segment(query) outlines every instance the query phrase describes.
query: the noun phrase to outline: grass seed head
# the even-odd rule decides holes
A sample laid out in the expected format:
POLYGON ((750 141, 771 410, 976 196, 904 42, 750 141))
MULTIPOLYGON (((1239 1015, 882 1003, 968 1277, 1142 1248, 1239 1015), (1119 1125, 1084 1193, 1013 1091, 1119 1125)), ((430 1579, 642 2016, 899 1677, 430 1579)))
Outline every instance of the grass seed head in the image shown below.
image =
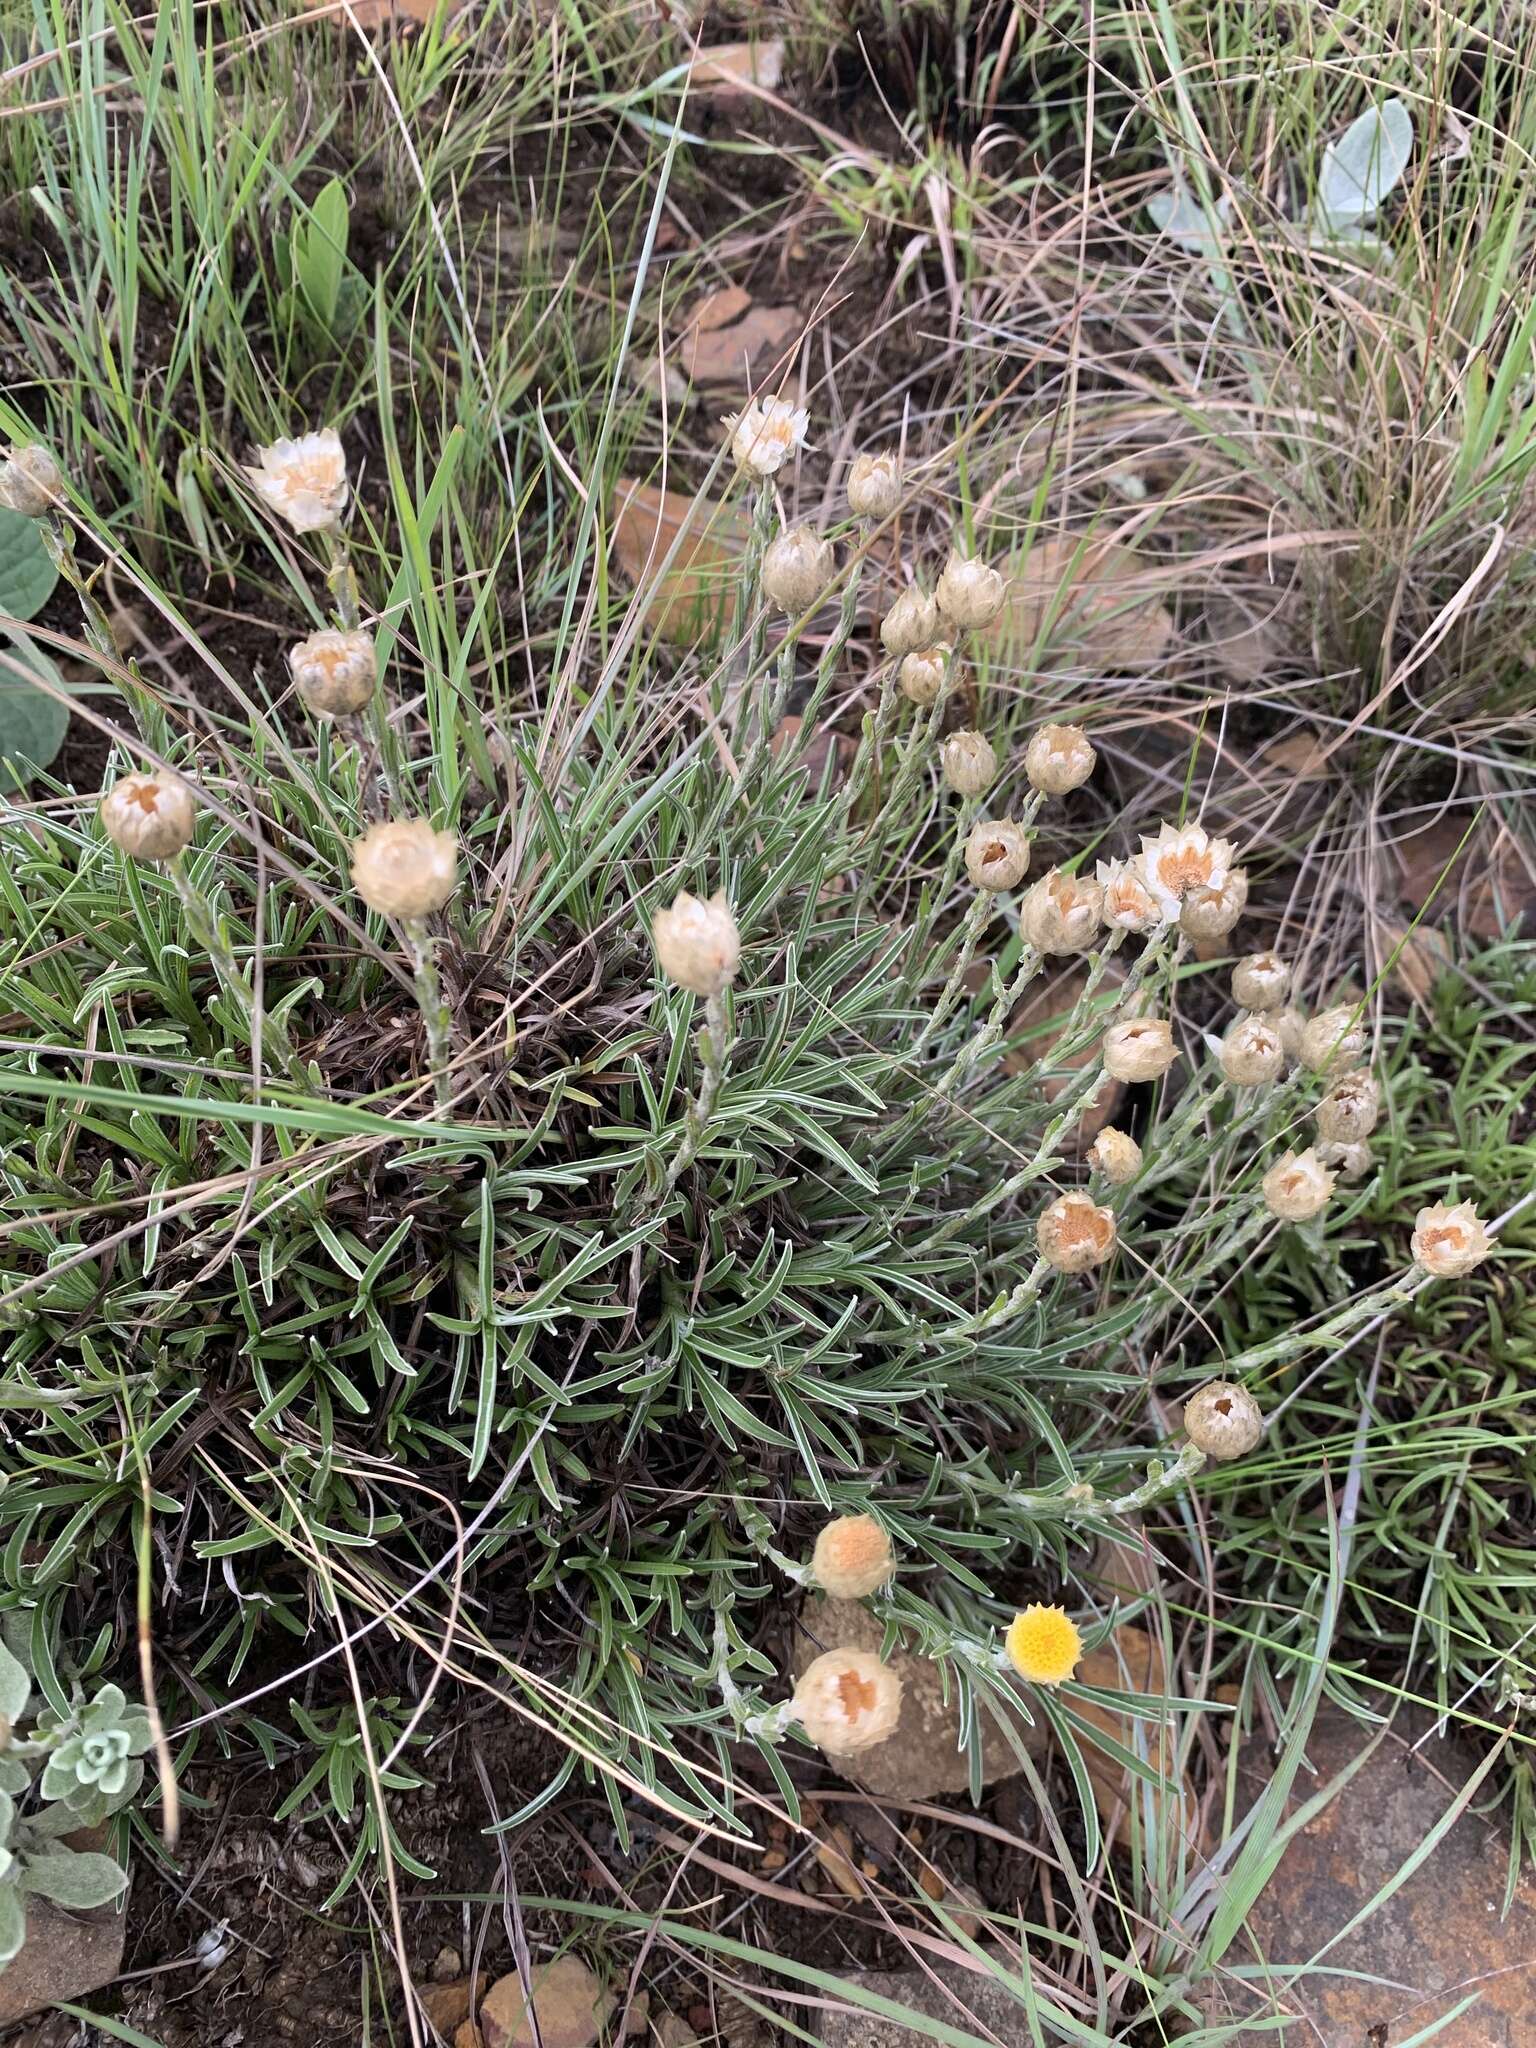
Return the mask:
POLYGON ((120 778, 101 800, 100 815, 105 832, 117 847, 136 858, 159 861, 175 857, 191 843, 195 826, 195 810, 190 790, 178 777, 164 772, 131 775, 120 778))
POLYGON ((793 1696, 796 1713, 809 1738, 831 1757, 849 1755, 882 1744, 895 1732, 900 1718, 902 1691, 901 1678, 872 1652, 849 1648, 827 1651, 813 1660, 797 1682, 793 1696))
POLYGON ((1254 1396, 1238 1384, 1217 1380, 1197 1390, 1184 1405, 1183 1424, 1190 1441, 1209 1458, 1220 1461, 1235 1459, 1252 1451, 1262 1439, 1264 1428, 1262 1409, 1254 1396))
POLYGON ((1024 770, 1033 789, 1049 795, 1065 794, 1083 785, 1092 775, 1097 759, 1096 752, 1082 727, 1060 724, 1046 724, 1035 731, 1027 745, 1024 770))
POLYGON ((653 936, 658 964, 663 974, 676 985, 706 998, 718 995, 731 983, 739 965, 741 944, 738 927, 722 890, 704 900, 682 890, 669 908, 658 910, 653 921, 653 936))
POLYGON ((966 840, 964 855, 967 876, 977 888, 991 892, 1007 891, 1015 888, 1027 872, 1030 860, 1030 842, 1026 833, 1010 820, 978 822, 966 840))
POLYGON ((1336 1175, 1328 1169, 1313 1147, 1299 1153, 1288 1151, 1265 1173, 1261 1185, 1263 1200, 1270 1213, 1280 1220, 1291 1223, 1305 1222, 1320 1214, 1332 1196, 1336 1175))
POLYGON ((371 910, 409 923, 422 920, 445 906, 457 884, 458 841, 452 832, 435 830, 425 817, 377 823, 352 846, 352 875, 354 887, 371 910))
POLYGON ((311 635, 290 650, 289 661, 294 683, 309 709, 318 716, 331 718, 357 713, 366 707, 375 692, 377 672, 375 647, 372 635, 361 627, 347 630, 325 629, 311 635))

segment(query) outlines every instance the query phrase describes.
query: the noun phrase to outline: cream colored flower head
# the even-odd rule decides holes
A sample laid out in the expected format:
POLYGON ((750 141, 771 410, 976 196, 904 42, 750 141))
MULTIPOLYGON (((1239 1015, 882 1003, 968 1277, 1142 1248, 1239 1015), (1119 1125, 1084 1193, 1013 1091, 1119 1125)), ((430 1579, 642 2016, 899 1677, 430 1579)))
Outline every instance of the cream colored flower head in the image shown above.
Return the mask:
POLYGON ((168 771, 122 776, 102 798, 98 812, 108 837, 119 849, 137 858, 157 861, 169 859, 182 852, 192 840, 195 826, 195 813, 192 795, 186 784, 168 771))
POLYGON ((1295 1005, 1287 1005, 1281 1009, 1272 1011, 1268 1014, 1281 1038, 1288 1060, 1296 1060, 1299 1056, 1302 1036, 1307 1020, 1303 1011, 1295 1005))
POLYGON ((1027 942, 1042 954, 1061 955, 1091 950, 1100 932, 1103 902, 1102 891, 1096 879, 1068 874, 1053 868, 1031 887, 1020 909, 1020 929, 1027 942))
POLYGON ((1142 862, 1145 881, 1170 921, 1178 917, 1186 899, 1193 890, 1219 890, 1224 886, 1235 862, 1235 848, 1229 840, 1210 837, 1197 822, 1180 827, 1164 822, 1156 835, 1142 838, 1142 862))
POLYGON ((936 702, 942 690, 952 656, 950 643, 942 643, 908 653, 900 660, 899 681, 903 695, 918 707, 928 707, 936 702))
POLYGON ((889 1583, 896 1564, 890 1535, 868 1514, 839 1517, 825 1525, 817 1536, 811 1562, 812 1579, 830 1596, 842 1600, 864 1599, 889 1583))
POLYGON ((1337 1170, 1339 1177, 1349 1184, 1360 1180, 1370 1169, 1373 1162, 1372 1150, 1368 1140, 1350 1141, 1323 1141, 1316 1148, 1318 1155, 1325 1165, 1337 1170))
POLYGON ((820 601, 834 578, 836 565, 833 544, 805 523, 779 534, 765 550, 762 567, 762 584, 767 597, 787 616, 802 614, 820 601))
POLYGON ((1169 921, 1163 906, 1148 888, 1140 856, 1124 860, 1099 861, 1095 866, 1103 900, 1103 921, 1107 927, 1139 934, 1148 934, 1163 927, 1169 921))
POLYGON ((1290 986, 1291 968, 1278 954, 1271 951, 1244 956, 1233 969, 1231 984, 1234 1000, 1244 1009, 1263 1012, 1279 1009, 1286 1003, 1290 986))
POLYGON ((883 1743, 895 1732, 901 1713, 902 1687, 899 1675, 871 1652, 848 1648, 830 1650, 815 1658, 797 1682, 792 1699, 796 1713, 808 1737, 829 1756, 851 1755, 883 1743))
POLYGON ((752 400, 740 414, 728 416, 724 424, 730 429, 732 452, 739 468, 760 480, 776 475, 786 461, 805 448, 809 419, 808 411, 779 396, 752 400))
POLYGON ((1030 859, 1030 842, 1026 833, 1013 821, 997 820, 978 823, 968 836, 964 851, 966 872, 971 882, 979 889, 994 893, 1014 889, 1027 873, 1030 859))
POLYGON ((1091 1169, 1103 1174, 1112 1185, 1123 1185, 1133 1180, 1140 1171, 1143 1161, 1142 1148, 1130 1134, 1106 1123, 1096 1135, 1085 1154, 1091 1169))
POLYGON ((0 505, 27 518, 43 518, 62 501, 64 486, 63 475, 52 453, 42 444, 34 443, 13 449, 0 466, 0 505))
POLYGON ((1310 1220, 1325 1208, 1333 1193, 1336 1177, 1324 1164, 1313 1147, 1298 1154, 1288 1151, 1264 1174, 1261 1186, 1263 1200, 1270 1213, 1280 1220, 1293 1223, 1310 1220))
POLYGON ((1194 1393, 1185 1404, 1182 1423, 1191 1442, 1208 1457, 1220 1461, 1241 1457, 1257 1447, 1264 1433, 1263 1413, 1256 1399, 1242 1385, 1214 1380, 1194 1393))
POLYGON ((979 559, 953 551, 938 581, 936 595, 938 606, 945 619, 959 629, 980 630, 991 624, 1002 610, 1006 597, 1006 584, 1002 574, 979 559))
POLYGON ((1026 749, 1024 765, 1026 776, 1033 788, 1047 795, 1065 794, 1083 785, 1092 775, 1098 757, 1083 728, 1074 725, 1046 724, 1033 733, 1026 749))
POLYGON ((678 986, 706 998, 721 994, 733 979, 739 966, 741 945, 739 931, 722 890, 703 900, 683 890, 669 907, 657 911, 653 920, 653 935, 658 964, 663 974, 678 986))
POLYGON ((1367 1028, 1357 1005, 1339 1004, 1319 1012, 1304 1025, 1300 1038, 1299 1053, 1302 1064, 1316 1073, 1337 1072, 1353 1067, 1364 1053, 1367 1042, 1367 1028))
POLYGON ((901 469, 897 456, 888 450, 857 454, 850 467, 845 488, 850 510, 858 517, 870 520, 882 520, 892 515, 900 504, 902 486, 901 469))
POLYGON ((1287 1063, 1282 1040, 1272 1021, 1262 1014, 1247 1014, 1237 1018, 1228 1031, 1222 1045, 1220 1063, 1225 1079, 1237 1086, 1256 1086, 1268 1084, 1278 1078, 1287 1063))
POLYGON ((1328 1143, 1351 1144, 1367 1139, 1376 1128, 1380 1110, 1380 1090, 1370 1074, 1361 1071, 1341 1076, 1317 1105, 1315 1116, 1319 1137, 1328 1143))
POLYGON ((916 586, 910 586, 900 593, 881 623, 881 640, 888 654, 897 658, 934 647, 941 639, 941 619, 935 599, 916 586))
POLYGON ((1430 1276, 1454 1278, 1466 1275, 1490 1255, 1494 1242, 1470 1202, 1464 1201, 1453 1205, 1435 1204, 1418 1211, 1411 1242, 1413 1259, 1430 1276))
POLYGON ((973 797, 983 794, 995 780, 998 766, 995 751, 986 736, 976 731, 962 731, 951 734, 944 742, 940 754, 942 772, 947 787, 954 793, 963 797, 973 797))
POLYGON ((1220 887, 1194 887, 1185 897, 1179 918, 1180 928, 1190 937, 1199 941, 1212 941, 1225 937, 1240 920, 1248 898, 1248 881, 1246 869, 1233 867, 1220 887))
POLYGON ((458 842, 453 832, 435 830, 428 819, 420 817, 376 823, 352 846, 352 884, 371 911, 410 923, 427 918, 447 904, 457 884, 458 842))
POLYGON ((336 528, 347 506, 348 494, 345 455, 339 434, 329 427, 292 439, 282 439, 258 450, 256 464, 246 466, 246 474, 260 498, 297 533, 336 528))
POLYGON ((1051 1202, 1037 1218, 1037 1242, 1040 1255, 1056 1270, 1069 1274, 1081 1274, 1104 1262, 1116 1248, 1116 1226, 1113 1211, 1095 1203, 1089 1194, 1081 1190, 1071 1190, 1051 1202))
POLYGON ((365 629, 323 629, 290 649, 289 660, 294 683, 310 710, 322 717, 335 717, 358 713, 371 701, 376 685, 376 657, 374 639, 365 629))
POLYGON ((1129 1019, 1109 1025, 1103 1036, 1102 1053, 1104 1067, 1113 1078, 1133 1084, 1159 1079, 1179 1057, 1167 1020, 1149 1017, 1129 1019))

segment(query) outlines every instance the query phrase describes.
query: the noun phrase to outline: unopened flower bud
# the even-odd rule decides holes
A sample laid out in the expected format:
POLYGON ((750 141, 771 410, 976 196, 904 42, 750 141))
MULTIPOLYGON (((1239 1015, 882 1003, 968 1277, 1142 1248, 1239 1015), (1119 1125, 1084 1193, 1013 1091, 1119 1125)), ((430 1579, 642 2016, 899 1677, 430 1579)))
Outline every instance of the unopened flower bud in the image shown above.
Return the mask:
POLYGON ((1085 952, 1093 947, 1101 929, 1103 898, 1098 881, 1052 869, 1031 887, 1020 909, 1020 928, 1025 940, 1040 953, 1055 955, 1085 952))
POLYGON ((760 576, 765 594, 784 614, 794 616, 807 611, 823 597, 835 574, 835 555, 832 543, 804 523, 778 535, 765 549, 760 576))
POLYGON ((1010 820, 977 823, 966 840, 964 859, 968 877, 977 888, 993 893, 1014 889, 1027 872, 1030 859, 1030 841, 1025 832, 1010 820))
POLYGON ((985 735, 975 731, 962 731, 949 735, 941 749, 941 766, 946 785, 954 793, 963 797, 980 796, 990 787, 997 774, 997 760, 993 747, 985 735))
POLYGON ((1264 1174, 1261 1186, 1263 1200, 1271 1214, 1285 1222, 1304 1222, 1318 1215, 1327 1204, 1333 1192, 1336 1176, 1324 1166, 1315 1149, 1309 1148, 1299 1154, 1289 1151, 1264 1174))
POLYGON ((1094 1170, 1101 1172, 1112 1185, 1123 1185, 1133 1180, 1140 1171, 1143 1161, 1142 1148, 1131 1135, 1111 1125, 1104 1125, 1096 1135, 1086 1154, 1087 1161, 1094 1170))
POLYGON ((50 451, 40 443, 14 448, 0 466, 0 505, 27 518, 43 518, 60 503, 65 483, 61 471, 50 451))
POLYGON ((885 1742, 894 1732, 900 1720, 902 1689, 900 1676, 871 1652, 855 1649, 832 1649, 815 1658, 797 1682, 793 1696, 796 1713, 808 1737, 830 1756, 851 1755, 885 1742))
POLYGON ((337 527, 348 502, 348 485, 344 450, 337 431, 327 428, 257 449, 257 462, 244 470, 257 494, 298 534, 337 527))
POLYGON ((1412 1258, 1433 1277, 1463 1277, 1488 1257, 1493 1247, 1487 1228, 1477 1216, 1471 1202, 1464 1201, 1453 1205, 1435 1204, 1418 1211, 1411 1241, 1412 1258))
POLYGON ((1001 574, 980 560, 952 552, 936 586, 937 604, 946 620, 959 629, 981 629, 991 624, 1002 610, 1006 596, 1006 584, 1001 574))
POLYGON ((1340 1004, 1319 1012, 1302 1029, 1298 1053, 1303 1064, 1313 1072, 1336 1072, 1353 1066, 1364 1052, 1367 1041, 1366 1027, 1357 1005, 1340 1004))
POLYGON ((1048 795, 1062 795, 1077 788, 1090 779, 1098 757, 1083 729, 1074 725, 1046 724, 1035 731, 1027 746, 1024 763, 1026 776, 1033 788, 1048 795))
POLYGON ((1352 1142, 1330 1141, 1322 1142, 1316 1148, 1319 1157, 1325 1165, 1337 1170, 1339 1177, 1348 1183, 1358 1181, 1370 1170, 1373 1157, 1369 1141, 1361 1140, 1352 1142))
POLYGON ((899 674, 900 687, 904 696, 911 702, 921 707, 931 706, 939 697, 949 668, 952 652, 950 644, 941 642, 933 646, 908 653, 902 659, 899 674))
POLYGON ((428 819, 418 817, 375 824, 352 848, 352 879, 356 890, 370 910, 410 923, 421 921, 444 907, 457 885, 458 841, 452 832, 435 830, 428 819))
POLYGON ((1102 1263, 1115 1250, 1116 1226, 1112 1210, 1095 1204, 1090 1195, 1081 1190, 1070 1190, 1049 1204, 1037 1218, 1037 1241, 1039 1253, 1055 1270, 1068 1274, 1081 1274, 1102 1263))
POLYGON ((734 978, 740 959, 740 933, 722 890, 704 900, 682 890, 669 908, 658 909, 653 920, 653 936, 658 963, 662 973, 679 987, 708 998, 720 994, 734 978))
POLYGON ((373 638, 365 629, 327 630, 316 632, 290 649, 289 662, 295 685, 311 711, 322 717, 338 717, 362 711, 370 701, 376 686, 376 658, 373 638))
POLYGON ((941 623, 938 607, 933 597, 914 585, 901 592, 881 622, 881 639, 887 653, 896 658, 933 647, 941 638, 941 623))
POLYGON ((728 416, 724 423, 730 431, 732 453, 740 469, 760 481, 770 477, 805 446, 809 420, 808 412, 784 398, 775 396, 751 401, 740 414, 728 416))
POLYGON ((1110 1025, 1103 1035, 1102 1056, 1105 1069, 1113 1078, 1129 1083, 1144 1083, 1160 1078, 1179 1057, 1168 1021, 1155 1018, 1133 1018, 1110 1025))
POLYGON ((1099 861, 1096 865, 1096 875, 1102 891, 1104 924, 1108 927, 1140 934, 1150 933, 1166 923, 1166 913, 1147 885, 1139 856, 1126 860, 1099 861))
POLYGON ((1375 1080, 1367 1073, 1362 1071, 1342 1076, 1316 1106, 1315 1116, 1319 1137, 1330 1143, 1351 1144, 1365 1140, 1376 1129, 1380 1108, 1380 1093, 1375 1080))
POLYGON ((891 516, 900 504, 902 483, 899 461, 894 453, 886 451, 857 454, 850 467, 845 488, 850 509, 857 517, 870 520, 882 520, 891 516))
POLYGON ((182 852, 191 842, 195 826, 195 811, 190 789, 177 777, 165 772, 122 776, 101 799, 99 812, 106 834, 117 847, 136 858, 158 861, 169 859, 182 852))
POLYGON ((871 1515, 842 1516, 826 1524, 817 1535, 810 1568, 816 1584, 833 1598, 847 1600, 863 1599, 887 1584, 895 1568, 894 1552, 889 1535, 871 1515))
POLYGON ((1269 1019, 1262 1015, 1246 1014, 1238 1018, 1229 1029, 1221 1048, 1220 1063, 1227 1081, 1239 1086, 1264 1085, 1278 1078, 1287 1063, 1284 1047, 1279 1034, 1269 1019))
POLYGON ((1307 1022, 1304 1012, 1298 1006, 1288 1005, 1278 1010, 1269 1012, 1269 1017, 1280 1037, 1288 1060, 1294 1061, 1299 1057, 1302 1035, 1307 1022))
POLYGON ((1244 956, 1233 969, 1231 984, 1234 1000, 1246 1010, 1266 1012, 1277 1009, 1284 1005, 1289 992, 1291 972, 1289 964, 1273 951, 1244 956))
POLYGON ((1016 1671, 1027 1683, 1053 1687, 1070 1678, 1083 1653, 1081 1636, 1076 1625, 1061 1607, 1035 1603, 1016 1614, 1005 1635, 1005 1653, 1016 1671))
POLYGON ((1220 887, 1195 887, 1186 894, 1179 916, 1180 928, 1190 937, 1204 942, 1225 937, 1240 920, 1248 898, 1248 877, 1243 867, 1233 867, 1220 887))
POLYGON ((1194 1392, 1184 1406, 1183 1425, 1191 1443, 1208 1457, 1219 1462, 1240 1457, 1253 1450, 1262 1439, 1264 1427, 1262 1410, 1253 1395, 1238 1384, 1217 1380, 1194 1392))

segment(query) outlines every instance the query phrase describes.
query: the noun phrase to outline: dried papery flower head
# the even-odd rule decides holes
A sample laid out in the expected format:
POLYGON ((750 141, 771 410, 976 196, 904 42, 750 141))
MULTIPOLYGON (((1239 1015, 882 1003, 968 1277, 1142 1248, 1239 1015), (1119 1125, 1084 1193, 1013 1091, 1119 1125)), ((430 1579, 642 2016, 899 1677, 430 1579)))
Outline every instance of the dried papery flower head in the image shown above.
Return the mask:
POLYGON ((1090 1167, 1102 1173, 1112 1185, 1123 1185, 1134 1179, 1141 1169, 1143 1161, 1142 1148, 1131 1135, 1111 1125, 1104 1125, 1086 1151, 1086 1157, 1090 1167))
POLYGON ((1313 1147, 1298 1154, 1288 1150, 1263 1176, 1261 1190, 1265 1205, 1276 1218, 1288 1222, 1304 1222, 1318 1215, 1327 1204, 1333 1192, 1336 1176, 1326 1167, 1313 1147))
POLYGON ((941 623, 938 608, 934 598, 916 586, 910 586, 900 593, 881 623, 881 640, 889 655, 898 658, 934 647, 940 641, 941 623))
POLYGON ((1209 1383, 1193 1394, 1185 1404, 1182 1423, 1191 1442, 1209 1458, 1222 1461, 1245 1455, 1258 1445, 1264 1433, 1263 1413, 1256 1399, 1243 1386, 1220 1380, 1209 1383))
POLYGON ((1116 1247, 1116 1224, 1112 1211, 1095 1203, 1083 1190, 1071 1190, 1052 1201, 1037 1218, 1037 1242, 1040 1255, 1056 1270, 1068 1274, 1080 1274, 1104 1262, 1116 1247))
POLYGON ((946 785, 954 793, 963 797, 983 795, 995 779, 998 765, 994 749, 986 736, 976 731, 962 731, 949 735, 941 749, 941 768, 946 785))
POLYGON ((1020 929, 1026 941, 1041 953, 1055 955, 1085 952, 1091 949, 1100 933, 1103 899, 1098 881, 1052 869, 1030 889, 1020 909, 1020 929))
POLYGON ((1103 1035, 1102 1056, 1105 1069, 1113 1078, 1129 1083, 1144 1083, 1160 1078, 1179 1057, 1167 1020, 1149 1017, 1128 1019, 1110 1025, 1103 1035))
POLYGON ((835 552, 831 542, 808 525, 801 524, 778 535, 765 549, 761 574, 763 589, 770 600, 786 615, 798 615, 816 604, 825 594, 835 574, 835 552))
POLYGON ((1412 1257, 1425 1272, 1435 1277, 1462 1277, 1488 1257, 1493 1247, 1489 1233, 1470 1202, 1464 1201, 1453 1205, 1435 1204, 1419 1210, 1411 1240, 1412 1257))
POLYGON ((346 508, 348 493, 345 454, 337 431, 325 428, 258 449, 256 464, 246 466, 246 474, 259 496, 297 533, 335 528, 346 508))
POLYGON ((910 702, 920 707, 930 706, 937 701, 947 675, 953 648, 947 643, 939 643, 934 646, 909 653, 902 658, 898 680, 903 694, 910 702))
POLYGON ((1162 927, 1168 921, 1163 907, 1147 886, 1140 857, 1126 860, 1099 861, 1096 866, 1096 876, 1102 891, 1103 905, 1102 914, 1105 926, 1144 935, 1162 927))
POLYGON ((1319 1012, 1305 1024, 1300 1037, 1299 1054, 1302 1063, 1313 1072, 1338 1072, 1352 1067, 1364 1053, 1367 1042, 1367 1028, 1357 1005, 1339 1004, 1319 1012))
POLYGON ((1060 795, 1078 788, 1091 777, 1098 757, 1082 727, 1062 724, 1046 724, 1035 731, 1028 744, 1025 755, 1025 773, 1032 787, 1045 794, 1060 795))
POLYGON ((1005 1635, 1005 1651, 1013 1667, 1027 1683, 1055 1687, 1071 1677, 1083 1653, 1080 1631, 1062 1608, 1035 1603, 1016 1614, 1005 1635))
POLYGON ((1348 1183, 1358 1181, 1369 1171, 1373 1162, 1372 1150, 1367 1140, 1349 1142, 1337 1141, 1322 1141, 1316 1148, 1319 1158, 1328 1166, 1337 1170, 1339 1177, 1348 1183))
POLYGON ((295 685, 311 711, 322 717, 335 717, 358 713, 371 701, 376 685, 376 656, 373 638, 365 629, 357 628, 344 630, 324 629, 313 634, 290 650, 289 663, 295 685))
POLYGON ((164 772, 122 776, 103 797, 98 811, 108 838, 123 851, 137 858, 159 861, 169 859, 183 851, 192 840, 195 826, 195 811, 191 791, 177 776, 164 772))
POLYGON ((761 480, 775 475, 787 460, 805 446, 809 420, 808 411, 785 398, 775 396, 751 401, 739 414, 727 416, 724 423, 730 431, 732 452, 739 468, 761 480))
POLYGON ((1222 1044, 1220 1063, 1225 1079, 1237 1086, 1257 1086, 1272 1082, 1283 1072, 1286 1062, 1284 1046, 1272 1022, 1261 1014, 1245 1014, 1234 1021, 1222 1044))
POLYGON ((1221 890, 1235 862, 1235 849, 1230 841, 1210 837, 1197 822, 1180 827, 1164 822, 1155 836, 1142 838, 1142 861, 1145 880, 1170 921, 1179 916, 1186 897, 1194 890, 1221 890))
POLYGON ((1231 983, 1233 998, 1245 1010, 1265 1012, 1277 1009, 1285 1004, 1290 988, 1291 968, 1277 953, 1271 951, 1244 956, 1233 969, 1231 983))
POLYGON ((1248 898, 1248 881, 1246 869, 1233 867, 1220 887, 1194 887, 1185 896, 1179 918, 1180 928, 1191 938, 1201 941, 1210 941, 1225 937, 1240 920, 1248 898))
POLYGON ((681 890, 670 907, 657 910, 653 920, 653 936, 658 964, 663 974, 676 985, 704 997, 719 995, 734 978, 740 959, 740 934, 722 889, 705 900, 681 890))
POLYGON ((1361 1071, 1342 1076, 1316 1106, 1315 1119, 1320 1139, 1331 1143, 1352 1144, 1367 1139, 1376 1128, 1380 1110, 1380 1091, 1371 1074, 1361 1071))
POLYGON ((937 604, 945 619, 957 628, 979 630, 991 624, 1002 610, 1006 597, 1006 582, 1000 573, 979 559, 952 551, 936 587, 937 604))
POLYGON ((815 1658, 798 1680, 792 1697, 796 1713, 809 1738, 830 1756, 852 1755, 884 1742, 893 1734, 900 1720, 902 1689, 900 1677, 871 1652, 847 1648, 830 1650, 815 1658))
POLYGON ((888 450, 857 454, 850 467, 845 488, 850 510, 858 517, 871 520, 885 519, 895 512, 900 502, 902 483, 900 463, 896 455, 888 450))
POLYGON ((1304 1013, 1298 1006, 1289 1005, 1269 1013, 1270 1020, 1274 1025, 1282 1041, 1288 1060, 1296 1060, 1299 1056, 1302 1035, 1307 1021, 1304 1013))
POLYGON ((1014 889, 1027 873, 1030 859, 1030 842, 1026 833, 1011 820, 979 822, 968 836, 963 853, 968 878, 978 888, 992 893, 1014 889))
POLYGON ((866 1515, 838 1517, 821 1528, 814 1546, 810 1570, 817 1584, 832 1598, 850 1600, 866 1598, 888 1583, 896 1565, 890 1536, 873 1517, 866 1515))
POLYGON ((352 883, 367 906, 382 915, 413 923, 431 915, 446 905, 457 884, 458 839, 452 832, 435 830, 429 820, 420 817, 376 823, 352 847, 352 883))
POLYGON ((43 518, 62 500, 64 486, 63 475, 51 452, 44 445, 35 443, 13 449, 0 466, 0 505, 27 518, 43 518))

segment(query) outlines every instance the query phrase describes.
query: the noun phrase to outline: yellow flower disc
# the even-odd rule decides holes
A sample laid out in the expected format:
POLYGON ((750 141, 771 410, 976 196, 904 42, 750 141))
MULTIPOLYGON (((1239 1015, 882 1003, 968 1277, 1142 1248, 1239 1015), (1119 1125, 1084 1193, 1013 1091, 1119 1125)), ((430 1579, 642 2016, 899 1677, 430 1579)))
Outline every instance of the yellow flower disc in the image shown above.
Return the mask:
POLYGON ((1005 1644, 1008 1657, 1021 1676, 1030 1683, 1055 1686, 1070 1677, 1083 1652, 1080 1630, 1060 1607, 1033 1604, 1016 1615, 1007 1632, 1005 1644))

